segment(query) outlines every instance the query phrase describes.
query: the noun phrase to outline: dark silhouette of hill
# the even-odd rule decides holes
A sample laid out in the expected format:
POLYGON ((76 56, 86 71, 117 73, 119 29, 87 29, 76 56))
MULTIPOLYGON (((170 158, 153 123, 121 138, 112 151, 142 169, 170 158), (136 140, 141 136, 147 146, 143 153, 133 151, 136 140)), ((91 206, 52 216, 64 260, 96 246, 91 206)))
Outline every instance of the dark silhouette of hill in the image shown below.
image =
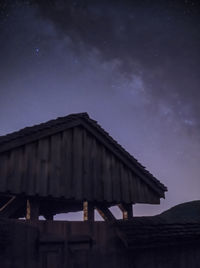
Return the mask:
POLYGON ((190 222, 195 222, 200 221, 200 200, 194 200, 196 201, 185 202, 187 203, 182 203, 171 208, 158 215, 157 215, 153 217, 159 218, 165 221, 166 222, 172 223, 175 222, 181 222, 185 223, 190 222))

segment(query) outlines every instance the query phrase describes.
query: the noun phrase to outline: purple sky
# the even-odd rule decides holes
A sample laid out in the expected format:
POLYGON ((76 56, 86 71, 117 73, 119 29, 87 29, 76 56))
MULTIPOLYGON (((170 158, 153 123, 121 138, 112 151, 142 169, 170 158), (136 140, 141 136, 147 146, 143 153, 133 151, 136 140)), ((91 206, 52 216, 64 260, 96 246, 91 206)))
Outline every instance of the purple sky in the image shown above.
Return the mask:
POLYGON ((149 215, 158 213, 176 204, 192 200, 200 199, 200 140, 199 136, 200 124, 200 93, 199 89, 200 81, 200 21, 198 1, 146 1, 73 1, 51 0, 46 6, 45 1, 10 1, 2 0, 0 6, 0 136, 24 127, 29 126, 72 113, 81 112, 88 112, 91 117, 98 121, 100 125, 155 176, 169 188, 165 200, 161 200, 161 206, 135 205, 135 215, 149 215))

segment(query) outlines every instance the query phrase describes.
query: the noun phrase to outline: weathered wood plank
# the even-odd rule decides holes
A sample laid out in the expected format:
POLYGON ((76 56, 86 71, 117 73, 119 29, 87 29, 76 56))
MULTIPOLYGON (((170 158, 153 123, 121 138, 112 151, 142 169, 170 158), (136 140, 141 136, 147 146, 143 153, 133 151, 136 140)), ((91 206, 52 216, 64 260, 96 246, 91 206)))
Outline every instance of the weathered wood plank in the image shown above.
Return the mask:
POLYGON ((8 191, 7 190, 7 186, 6 188, 7 180, 7 176, 8 160, 8 153, 5 153, 0 156, 0 192, 8 191))
POLYGON ((61 150, 60 155, 61 153, 60 165, 61 169, 60 174, 60 196, 62 197, 66 197, 67 188, 69 188, 67 174, 68 170, 67 166, 68 156, 68 149, 69 149, 67 145, 67 140, 68 134, 67 136, 66 131, 65 131, 61 133, 61 150))
POLYGON ((25 156, 24 151, 25 151, 25 147, 23 146, 24 147, 20 147, 15 150, 13 150, 15 161, 13 168, 13 173, 12 175, 14 183, 13 181, 12 185, 13 183, 13 189, 15 189, 14 193, 24 193, 25 191, 22 186, 24 185, 26 168, 25 156))
POLYGON ((89 201, 91 198, 91 193, 92 189, 90 179, 90 170, 89 166, 90 164, 89 157, 91 150, 89 139, 87 136, 87 133, 85 129, 81 130, 83 131, 83 175, 82 173, 83 181, 83 200, 85 200, 89 201))
POLYGON ((97 145, 96 150, 97 148, 97 152, 96 169, 96 178, 97 178, 96 182, 96 186, 95 186, 97 194, 96 200, 102 202, 104 201, 104 190, 103 183, 104 185, 103 178, 103 161, 102 146, 97 141, 96 143, 97 145))
POLYGON ((82 129, 75 127, 73 130, 73 186, 75 198, 78 200, 82 200, 83 196, 82 190, 83 184, 82 180, 83 166, 83 148, 82 129))
POLYGON ((33 195, 36 193, 35 189, 36 185, 35 181, 36 177, 36 169, 35 169, 37 158, 37 148, 38 144, 36 143, 30 143, 32 144, 27 144, 25 147, 26 163, 26 171, 25 176, 24 189, 28 195, 33 195))
POLYGON ((36 165, 37 182, 36 193, 37 193, 41 196, 45 196, 48 195, 48 191, 47 187, 48 185, 49 167, 49 160, 50 156, 49 147, 49 138, 47 138, 39 140, 38 149, 38 155, 36 165))
POLYGON ((141 202, 142 199, 143 201, 143 196, 141 199, 140 190, 140 180, 137 176, 137 175, 133 173, 132 176, 133 176, 133 180, 132 182, 134 185, 134 190, 135 188, 134 192, 135 198, 137 201, 137 202, 141 202))
POLYGON ((99 153, 98 150, 96 141, 93 137, 92 142, 92 159, 91 168, 93 176, 93 199, 97 201, 98 200, 100 200, 99 189, 100 191, 99 186, 100 181, 99 179, 100 177, 98 173, 100 171, 98 165, 99 167, 100 161, 100 159, 98 153, 99 153))
POLYGON ((131 194, 130 190, 131 192, 130 178, 129 176, 130 174, 128 169, 125 169, 126 184, 125 187, 126 185, 126 197, 124 201, 128 204, 131 203, 131 194))
POLYGON ((42 182, 43 184, 43 180, 40 176, 41 172, 41 167, 42 163, 40 162, 42 162, 41 158, 42 148, 43 150, 42 146, 42 142, 40 139, 37 143, 37 155, 35 167, 35 175, 36 173, 35 180, 35 194, 41 194, 41 191, 43 187, 42 182))
POLYGON ((104 191, 104 200, 108 202, 112 201, 112 189, 111 172, 111 166, 110 159, 111 161, 110 155, 106 149, 104 147, 103 150, 103 164, 104 162, 103 169, 103 173, 104 191))
POLYGON ((121 181, 122 193, 122 201, 123 199, 125 203, 127 200, 127 179, 125 169, 123 163, 120 163, 120 177, 121 181))
POLYGON ((18 191, 18 193, 26 193, 27 189, 27 176, 28 162, 28 158, 26 152, 26 146, 22 146, 24 147, 19 147, 19 152, 17 157, 18 159, 18 167, 15 168, 15 179, 18 180, 19 180, 18 191))
POLYGON ((49 171, 50 177, 49 194, 55 197, 59 197, 60 193, 59 194, 60 188, 60 179, 61 171, 60 162, 61 144, 61 133, 58 133, 58 134, 51 136, 51 143, 50 156, 50 160, 49 171))
POLYGON ((84 172, 83 177, 84 183, 83 188, 84 186, 84 194, 83 196, 85 200, 90 201, 94 200, 94 195, 93 191, 94 187, 93 172, 92 167, 92 163, 94 155, 93 149, 92 146, 92 139, 91 135, 88 134, 86 130, 85 129, 83 134, 84 152, 84 158, 83 162, 84 168, 83 167, 84 172))
POLYGON ((72 149, 73 151, 72 144, 73 139, 72 135, 72 131, 71 129, 63 132, 61 148, 61 184, 62 188, 61 191, 63 196, 68 199, 73 197, 72 182, 73 184, 72 170, 73 166, 72 165, 72 149))
POLYGON ((18 150, 13 150, 9 152, 8 166, 7 173, 7 190, 8 190, 15 193, 19 187, 19 177, 18 180, 15 180, 15 170, 17 166, 18 162, 18 150))
POLYGON ((113 187, 112 185, 113 191, 113 200, 117 203, 121 201, 121 190, 120 177, 119 162, 116 158, 116 157, 112 155, 112 181, 113 187))
POLYGON ((132 204, 135 203, 136 198, 135 195, 136 190, 135 183, 135 178, 132 172, 129 170, 128 173, 129 173, 129 177, 130 191, 130 201, 132 204))

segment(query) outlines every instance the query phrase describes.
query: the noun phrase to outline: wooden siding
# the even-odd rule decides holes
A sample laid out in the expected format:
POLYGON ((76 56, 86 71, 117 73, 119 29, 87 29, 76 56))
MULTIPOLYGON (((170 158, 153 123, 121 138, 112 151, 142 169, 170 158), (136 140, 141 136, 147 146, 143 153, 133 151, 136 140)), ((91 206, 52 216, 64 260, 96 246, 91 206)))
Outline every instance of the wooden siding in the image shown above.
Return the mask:
POLYGON ((9 220, 9 221, 0 220, 0 267, 3 268, 39 268, 38 264, 38 260, 36 248, 37 238, 38 240, 39 233, 38 229, 31 226, 9 220))
POLYGON ((200 252, 199 237, 195 237, 191 243, 187 245, 187 237, 184 240, 186 244, 180 244, 173 246, 166 244, 167 245, 151 248, 143 248, 132 250, 127 250, 121 242, 117 235, 113 226, 103 222, 65 222, 43 221, 26 221, 23 228, 16 221, 16 226, 7 224, 8 233, 10 237, 10 242, 3 245, 5 250, 0 252, 1 267, 5 268, 10 267, 23 268, 27 267, 42 268, 62 268, 66 267, 73 268, 80 268, 84 267, 93 268, 108 268, 112 267, 117 268, 169 268, 173 267, 180 268, 198 268, 200 261, 200 252))
POLYGON ((55 197, 63 197, 67 199, 83 200, 112 203, 150 203, 155 204, 160 202, 160 196, 147 184, 108 149, 83 127, 79 126, 72 128, 38 140, 13 149, 0 154, 0 192, 9 192, 15 194, 25 193, 27 195, 38 195, 42 197, 50 196, 55 197))

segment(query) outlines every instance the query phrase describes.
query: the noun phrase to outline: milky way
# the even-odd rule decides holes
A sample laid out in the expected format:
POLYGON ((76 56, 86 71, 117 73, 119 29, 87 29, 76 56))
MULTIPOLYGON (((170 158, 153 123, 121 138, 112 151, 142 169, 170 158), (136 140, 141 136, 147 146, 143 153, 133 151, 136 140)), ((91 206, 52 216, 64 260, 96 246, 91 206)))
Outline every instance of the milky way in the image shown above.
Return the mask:
POLYGON ((144 213, 151 214, 178 203, 199 198, 200 186, 199 172, 200 146, 199 134, 200 118, 199 92, 200 78, 199 74, 200 66, 200 15, 198 1, 115 1, 48 1, 48 6, 46 1, 3 1, 0 5, 0 118, 1 125, 0 136, 25 126, 34 124, 73 112, 87 111, 91 116, 98 120, 100 124, 130 152, 169 188, 169 192, 160 207, 135 208, 138 214, 144 213))

